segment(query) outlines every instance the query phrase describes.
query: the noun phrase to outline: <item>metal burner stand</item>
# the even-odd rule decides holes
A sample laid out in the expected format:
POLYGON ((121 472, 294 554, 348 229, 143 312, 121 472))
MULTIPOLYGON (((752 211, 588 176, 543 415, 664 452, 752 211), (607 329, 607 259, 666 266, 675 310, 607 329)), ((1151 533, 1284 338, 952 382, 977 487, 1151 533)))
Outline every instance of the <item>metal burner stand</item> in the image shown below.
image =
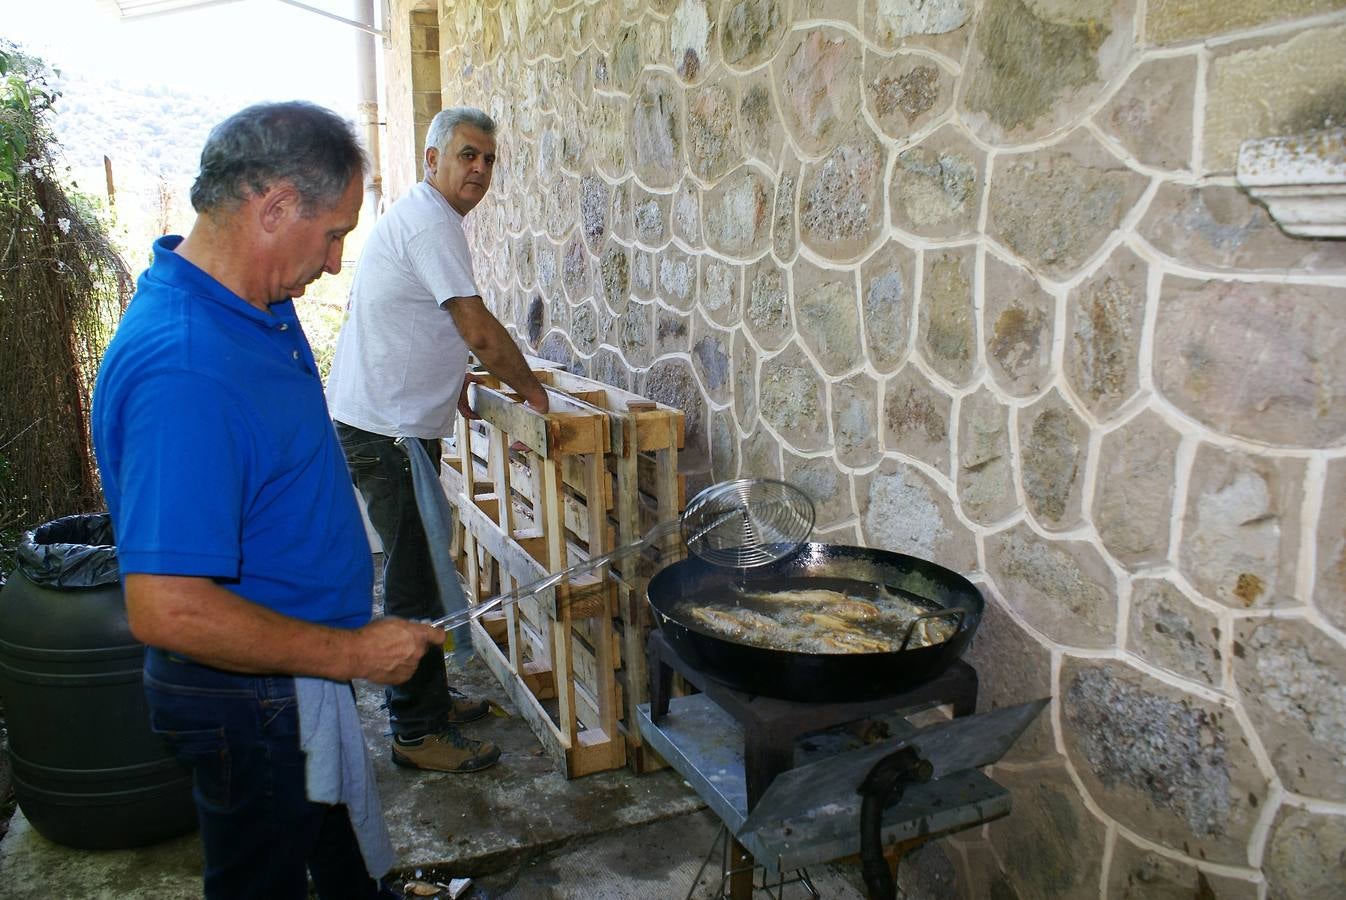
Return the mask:
MULTIPOLYGON (((977 671, 960 660, 935 679, 898 694, 876 700, 838 703, 801 703, 747 694, 727 687, 684 664, 656 629, 647 639, 652 702, 637 709, 642 736, 691 785, 724 822, 727 861, 722 862, 720 895, 739 900, 754 895, 753 871, 762 870, 760 888, 777 897, 786 884, 800 882, 816 897, 804 868, 860 852, 860 797, 855 793, 865 775, 910 736, 938 731, 943 725, 920 731, 901 718, 889 717, 892 740, 865 748, 858 738, 816 733, 842 724, 891 713, 908 714, 937 705, 950 704, 962 731, 985 720, 980 732, 1004 732, 1006 726, 992 714, 973 716, 977 689, 977 671), (767 792, 776 777, 790 771, 839 795, 822 803, 813 788, 795 784, 767 792), (703 692, 690 697, 669 697, 674 670, 703 692), (765 795, 767 816, 751 815, 765 795)), ((936 780, 921 784, 919 775, 899 775, 898 802, 882 811, 881 836, 884 846, 902 843, 910 850, 932 836, 974 826, 1009 813, 1009 792, 972 768, 961 769, 937 764, 936 780)), ((1035 707, 1019 727, 1024 727, 1040 707, 1035 707)))

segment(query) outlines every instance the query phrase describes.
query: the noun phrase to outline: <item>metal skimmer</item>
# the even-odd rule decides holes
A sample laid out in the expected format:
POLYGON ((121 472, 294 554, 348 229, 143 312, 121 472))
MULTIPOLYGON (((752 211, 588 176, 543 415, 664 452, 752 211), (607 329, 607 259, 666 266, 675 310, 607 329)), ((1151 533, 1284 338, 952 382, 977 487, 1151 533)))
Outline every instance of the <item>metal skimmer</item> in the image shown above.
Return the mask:
POLYGON ((767 479, 742 479, 711 485, 693 497, 680 518, 682 536, 689 550, 707 562, 724 567, 751 568, 772 563, 795 551, 811 534, 815 519, 815 511, 811 500, 799 489, 783 481, 767 479))
POLYGON ((548 589, 571 577, 586 574, 612 562, 640 551, 679 531, 689 551, 713 565, 736 568, 751 568, 772 563, 789 555, 809 538, 816 518, 812 500, 798 488, 783 481, 768 479, 742 479, 712 484, 691 498, 680 518, 656 525, 638 540, 475 605, 435 620, 430 624, 450 630, 493 610, 548 589))

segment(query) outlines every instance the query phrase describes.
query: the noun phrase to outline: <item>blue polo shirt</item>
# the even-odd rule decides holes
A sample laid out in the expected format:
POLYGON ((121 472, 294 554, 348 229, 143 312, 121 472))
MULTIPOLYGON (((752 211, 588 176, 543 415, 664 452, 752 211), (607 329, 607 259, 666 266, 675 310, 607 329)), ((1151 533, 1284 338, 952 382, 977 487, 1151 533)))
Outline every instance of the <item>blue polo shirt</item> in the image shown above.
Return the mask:
POLYGON ((329 417, 314 360, 291 301, 278 302, 261 312, 173 251, 183 238, 169 235, 155 242, 153 264, 139 279, 136 293, 103 359, 95 388, 92 415, 94 447, 116 536, 121 572, 208 577, 251 601, 296 618, 341 627, 357 627, 370 620, 372 575, 370 550, 343 455, 329 417))

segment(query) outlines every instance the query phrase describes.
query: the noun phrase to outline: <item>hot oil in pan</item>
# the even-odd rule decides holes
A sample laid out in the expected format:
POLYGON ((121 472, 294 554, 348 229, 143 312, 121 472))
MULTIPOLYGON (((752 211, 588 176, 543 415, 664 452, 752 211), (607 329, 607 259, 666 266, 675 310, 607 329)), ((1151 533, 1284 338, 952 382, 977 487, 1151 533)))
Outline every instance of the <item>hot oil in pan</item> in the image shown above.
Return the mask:
MULTIPOLYGON (((726 584, 723 591, 703 593, 699 598, 681 602, 673 611, 678 620, 721 637, 766 648, 811 653, 881 653, 899 650, 915 616, 941 609, 940 604, 899 589, 867 581, 841 578, 757 579, 741 584, 726 584)), ((953 635, 957 627, 951 618, 921 619, 906 647, 910 649, 943 642, 953 635)))

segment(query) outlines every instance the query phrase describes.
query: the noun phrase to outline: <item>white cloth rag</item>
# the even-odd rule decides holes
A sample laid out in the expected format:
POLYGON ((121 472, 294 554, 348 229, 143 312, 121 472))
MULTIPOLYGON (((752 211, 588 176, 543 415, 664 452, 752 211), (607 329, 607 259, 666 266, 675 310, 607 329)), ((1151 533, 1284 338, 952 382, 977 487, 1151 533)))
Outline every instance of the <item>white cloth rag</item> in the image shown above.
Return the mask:
POLYGON ((345 805, 368 873, 378 880, 392 868, 394 853, 377 790, 373 767, 364 738, 351 684, 312 677, 294 677, 300 724, 300 744, 306 755, 306 788, 308 800, 316 803, 345 805))

